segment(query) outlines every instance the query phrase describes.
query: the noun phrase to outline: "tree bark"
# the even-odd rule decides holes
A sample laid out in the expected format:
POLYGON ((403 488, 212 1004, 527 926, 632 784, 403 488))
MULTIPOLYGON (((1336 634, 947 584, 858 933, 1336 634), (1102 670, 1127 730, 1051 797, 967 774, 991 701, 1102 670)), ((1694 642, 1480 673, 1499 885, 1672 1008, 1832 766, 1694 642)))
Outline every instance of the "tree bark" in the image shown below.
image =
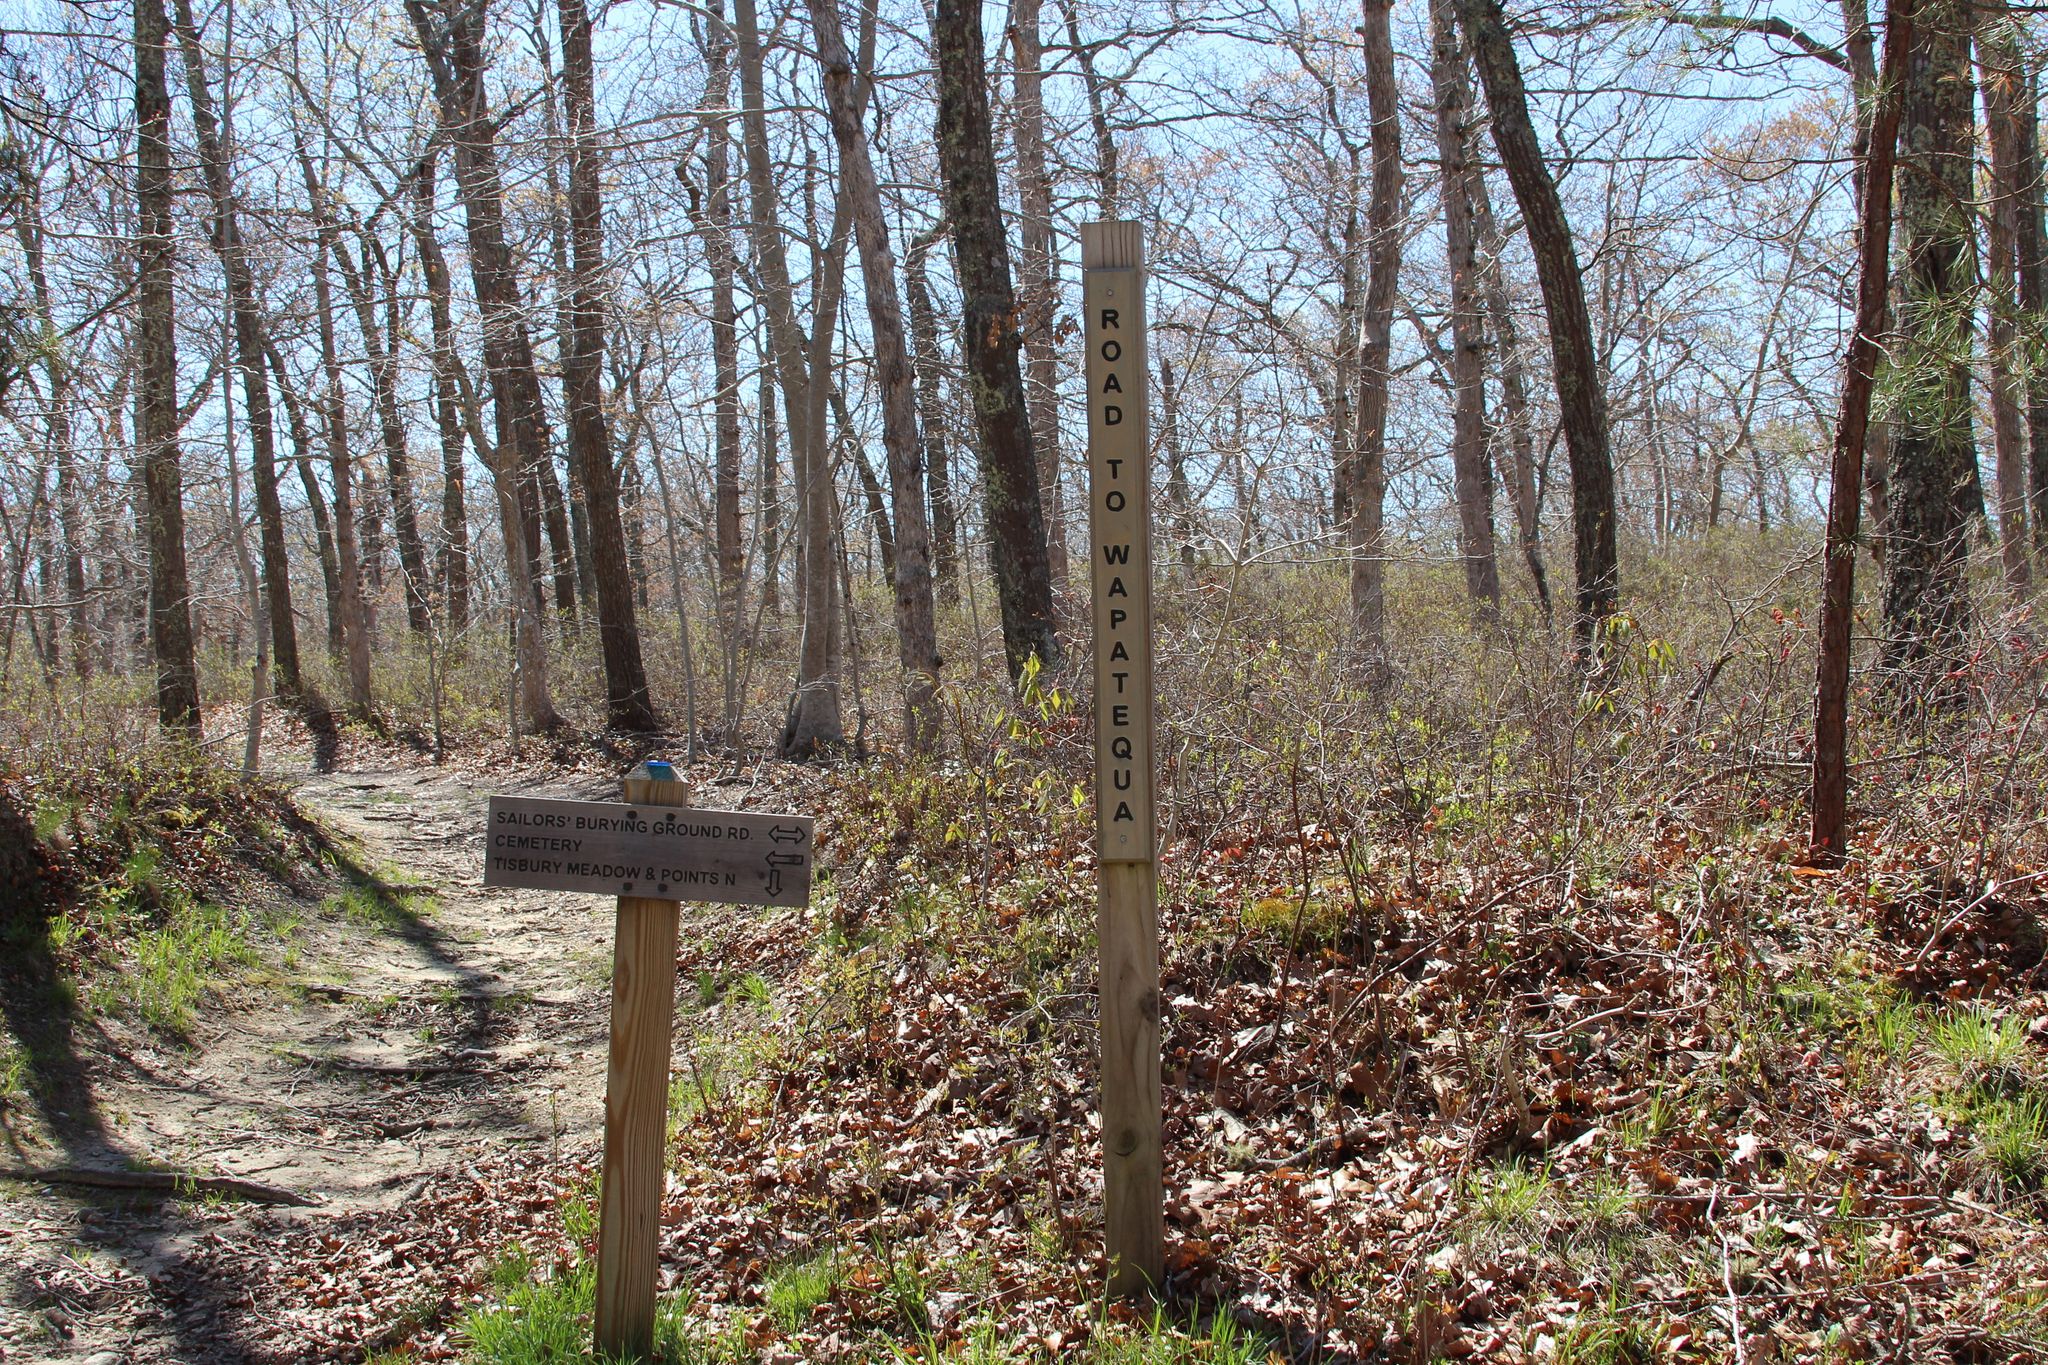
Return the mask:
POLYGON ((824 337, 822 347, 807 339, 798 318, 783 242, 781 211, 767 133, 764 62, 755 0, 734 0, 734 23, 741 91, 742 143, 751 204, 750 226, 756 272, 795 468, 804 555, 799 586, 804 621, 797 682, 780 745, 787 756, 807 756, 845 746, 838 677, 837 575, 830 501, 835 497, 824 415, 824 389, 830 378, 815 362, 830 360, 836 326, 838 285, 829 267, 816 275, 813 328, 824 337))
POLYGON ((914 378, 897 291, 896 264, 862 120, 865 92, 857 87, 852 60, 844 42, 836 0, 808 0, 834 138, 838 144, 843 194, 847 197, 861 265, 889 475, 894 537, 894 614, 903 679, 905 745, 912 754, 927 755, 937 750, 943 719, 936 695, 941 664, 936 638, 934 598, 914 378))
POLYGON ((705 134, 704 189, 701 205, 691 186, 692 217, 704 246, 711 283, 711 344, 714 372, 714 528, 717 564, 717 617, 722 645, 723 723, 729 743, 737 743, 739 727, 738 663, 743 617, 745 558, 741 526, 741 427, 738 312, 735 287, 739 264, 733 240, 730 141, 724 118, 730 100, 732 43, 723 19, 723 0, 710 0, 704 40, 708 78, 701 124, 705 134))
POLYGON ((2001 6, 1979 14, 1976 41, 1992 170, 1987 218, 1989 394, 1993 425, 1999 538, 2005 583, 2015 601, 2024 601, 2030 586, 2030 549, 2027 525, 2027 435, 2022 411, 2025 358, 2020 350, 2016 285, 2022 158, 2016 105, 2025 93, 2021 58, 2013 26, 2018 20, 2001 6))
POLYGON ((1493 487, 1486 432, 1483 321, 1480 302, 1471 183, 1475 170, 1467 161, 1471 99, 1465 54, 1457 38, 1452 0, 1431 0, 1432 64, 1438 150, 1441 164, 1439 193, 1444 217, 1451 304, 1453 413, 1452 460, 1460 530, 1460 548, 1467 593, 1487 618, 1496 615, 1501 604, 1493 522, 1493 487))
POLYGON ((1839 865, 1847 845, 1846 713, 1852 644, 1854 577, 1870 399, 1887 329, 1892 187, 1904 72, 1912 23, 1911 0, 1893 0, 1888 9, 1882 85, 1871 117, 1860 184, 1859 270, 1856 324, 1844 364, 1844 376, 1832 459, 1817 668, 1815 742, 1811 798, 1811 856, 1822 865, 1839 865))
POLYGON ((135 430, 144 494, 140 508, 149 556, 148 619, 160 725, 196 738, 201 734, 201 709, 185 547, 175 333, 174 265, 170 137, 171 109, 165 78, 166 22, 161 0, 136 0, 134 15, 137 217, 136 223, 137 371, 135 430))
POLYGON ((340 265, 364 347, 369 370, 400 561, 408 627, 414 634, 424 636, 431 630, 428 574, 424 546, 420 535, 406 427, 398 405, 396 327, 379 325, 375 282, 384 284, 386 308, 395 314, 399 291, 393 271, 384 270, 381 281, 375 281, 376 261, 368 231, 358 226, 362 256, 360 263, 353 259, 335 224, 332 229, 335 261, 340 265))
POLYGON ((1479 163, 1473 129, 1468 124, 1465 160, 1473 172, 1469 181, 1477 244, 1483 255, 1480 267, 1486 322, 1498 360, 1501 398, 1496 430, 1504 434, 1507 492, 1516 523, 1517 538, 1540 612, 1547 625, 1552 619, 1552 600, 1541 544, 1541 503, 1537 483, 1532 414, 1519 331, 1514 318, 1505 276, 1504 239, 1494 219, 1485 175, 1479 163))
MULTIPOLYGON (((2023 345, 2039 346, 2048 332, 2048 224, 2043 205, 2043 166, 2039 137, 2037 80, 2029 69, 2025 74, 2016 110, 2017 156, 2016 250, 2018 297, 2023 345)), ((2039 570, 2048 575, 2048 366, 2037 363, 2028 366, 2025 397, 2029 452, 2028 475, 2033 551, 2039 570)))
POLYGON ((962 341, 978 434, 986 520, 1003 628, 1007 663, 1013 681, 1021 677, 1034 654, 1047 668, 1063 662, 1056 635, 1046 532, 1039 493, 1033 437, 1018 358, 1020 336, 993 149, 980 12, 978 0, 938 0, 933 30, 939 90, 938 152, 963 301, 962 341))
POLYGON ((920 430, 923 440, 925 470, 930 499, 933 571, 938 599, 951 605, 959 600, 958 534, 941 381, 943 366, 936 315, 932 302, 926 266, 927 253, 943 238, 943 224, 915 237, 909 247, 906 264, 906 301, 917 380, 920 430))
POLYGON ((1941 705, 1960 701, 1960 689, 1947 675, 1965 650, 1970 611, 1966 580, 1968 483, 1976 462, 1968 357, 1977 282, 1974 242, 1965 206, 1972 196, 1974 150, 1969 46, 1972 27, 1966 0, 1934 0, 1917 8, 1905 78, 1898 157, 1898 215, 1905 238, 1905 288, 1893 358, 1899 380, 1891 455, 1891 521, 1887 531, 1883 664, 1896 675, 1902 695, 1941 705))
MULTIPOLYGON (((464 205, 474 291, 484 323, 484 360, 494 394, 496 474, 509 573, 513 581, 521 708, 527 728, 544 731, 561 725, 548 689, 546 645, 531 571, 535 562, 521 491, 545 475, 548 486, 554 483, 543 402, 515 263, 504 235, 502 186, 496 158, 495 131, 483 85, 484 4, 444 0, 406 0, 406 9, 428 61, 444 124, 456 153, 458 189, 464 205)), ((556 540, 557 603, 573 602, 573 573, 556 540)))
POLYGON ((443 484, 441 515, 442 544, 437 572, 449 628, 459 634, 467 625, 469 613, 470 556, 465 492, 464 433, 461 405, 460 358, 456 351, 452 312, 452 284, 434 225, 436 195, 435 156, 430 152, 417 166, 413 182, 415 205, 412 227, 429 305, 432 354, 432 400, 441 449, 443 484))
POLYGON ((1574 633, 1580 660, 1592 662, 1604 622, 1618 609, 1619 581, 1614 479, 1605 399, 1580 269, 1568 221, 1530 119, 1525 88, 1499 0, 1458 0, 1458 8, 1487 96, 1495 143, 1519 204, 1534 255, 1549 326, 1554 377, 1571 474, 1576 582, 1574 633))
POLYGON ((323 405, 331 479, 342 638, 347 666, 351 712, 368 719, 373 711, 370 634, 363 594, 363 569, 354 508, 353 462, 348 431, 341 362, 338 349, 329 274, 329 258, 339 250, 332 216, 324 204, 325 192, 302 148, 299 159, 317 227, 313 277, 321 360, 326 384, 323 405))
POLYGON ((1059 260, 1054 241, 1051 177, 1047 166, 1041 25, 1042 0, 1011 0, 1011 17, 1014 63, 1013 133, 1020 203, 1018 273, 1021 334, 1026 358, 1026 396, 1031 419, 1048 543, 1049 572, 1055 585, 1065 584, 1068 572, 1065 532, 1058 389, 1058 346, 1054 331, 1059 307, 1059 260))
POLYGON ((213 210, 212 242, 221 261, 229 298, 237 364, 241 372, 246 422, 251 442, 252 470, 269 632, 274 692, 289 705, 299 701, 303 687, 276 465, 274 419, 263 347, 267 326, 258 303, 253 274, 240 233, 227 149, 206 80, 204 56, 189 0, 176 0, 174 21, 181 48, 201 167, 213 210))
POLYGON ((303 406, 273 338, 265 337, 264 350, 285 414, 294 454, 293 461, 315 530, 316 549, 321 569, 327 625, 326 636, 329 656, 338 661, 344 656, 346 645, 341 626, 342 614, 338 557, 327 500, 313 471, 314 445, 303 406))
POLYGON ((648 732, 658 727, 644 668, 621 510, 619 475, 613 457, 602 386, 607 327, 604 278, 601 163, 596 126, 591 24, 584 0, 557 0, 562 32, 565 107, 569 139, 568 202, 572 255, 569 349, 562 360, 571 454, 580 475, 589 523, 601 652, 605 675, 608 719, 614 727, 648 732))
POLYGON ((1371 125, 1372 162, 1366 226, 1367 275, 1360 318, 1356 471, 1351 481, 1350 584, 1353 647, 1371 671, 1386 668, 1384 507, 1387 482, 1385 438, 1389 396, 1391 336, 1401 255, 1400 221, 1403 178, 1399 105, 1391 35, 1391 0, 1364 0, 1360 32, 1371 125))

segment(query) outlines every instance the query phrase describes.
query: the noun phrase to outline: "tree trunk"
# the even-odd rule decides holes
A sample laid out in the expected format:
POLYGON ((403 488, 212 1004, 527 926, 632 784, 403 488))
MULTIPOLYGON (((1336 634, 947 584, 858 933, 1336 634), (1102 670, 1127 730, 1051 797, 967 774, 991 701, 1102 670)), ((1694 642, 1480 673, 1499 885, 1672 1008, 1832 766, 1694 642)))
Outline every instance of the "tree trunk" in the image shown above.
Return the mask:
POLYGON ((782 735, 782 751, 794 757, 842 748, 845 742, 838 682, 837 582, 830 503, 834 495, 823 402, 830 375, 814 364, 830 360, 837 316, 838 286, 829 268, 817 274, 813 327, 824 339, 821 347, 806 338, 799 321, 783 243, 781 211, 767 133, 764 62, 755 0, 734 0, 734 14, 742 103, 742 143, 752 209, 749 217, 757 278, 794 461, 804 558, 799 578, 804 621, 797 683, 782 735))
MULTIPOLYGON (((431 629, 428 579, 425 552, 419 529, 405 425, 398 406, 396 328, 379 327, 373 275, 376 265, 368 232, 362 229, 360 264, 353 259, 336 226, 332 224, 335 260, 340 266, 365 349, 385 466, 404 588, 408 627, 415 635, 425 636, 431 629)), ((397 281, 388 269, 383 272, 387 308, 397 307, 397 281)))
POLYGON ((1893 0, 1888 9, 1882 87, 1868 127, 1860 184, 1859 274, 1856 325, 1844 364, 1844 377, 1832 460, 1817 669, 1815 743, 1810 804, 1812 857, 1823 865, 1838 865, 1847 851, 1846 712, 1852 644, 1854 574, 1870 399, 1887 327, 1892 185, 1905 63, 1910 37, 1912 0, 1893 0))
POLYGON ((806 427, 810 435, 799 470, 798 506, 802 525, 804 568, 802 583, 803 616, 797 685, 786 715, 779 749, 785 758, 806 758, 840 750, 846 746, 841 707, 841 676, 844 638, 840 616, 841 585, 836 486, 830 449, 826 441, 826 414, 842 289, 849 206, 843 183, 836 194, 832 225, 823 259, 815 272, 813 334, 808 345, 806 427))
POLYGON ((1400 223, 1403 175, 1399 107, 1391 34, 1391 0, 1364 0, 1360 32, 1371 123, 1372 163, 1366 227, 1367 276, 1360 319, 1359 384, 1356 473, 1351 481, 1350 584, 1353 647, 1370 670, 1379 671, 1386 667, 1384 506, 1387 481, 1385 439, 1389 397, 1391 335, 1401 254, 1400 223))
POLYGON ((226 146, 206 80, 204 56, 189 0, 175 0, 175 22, 181 48, 200 161, 213 212, 212 241, 223 268, 232 314, 236 361, 241 372, 246 420, 252 448, 252 468, 275 693, 289 704, 300 700, 302 684, 287 551, 276 470, 275 428, 263 346, 267 328, 258 303, 254 279, 240 235, 226 146))
POLYGON ((1177 557, 1183 568, 1191 573, 1197 561, 1193 502, 1187 471, 1186 449, 1182 429, 1180 393, 1171 358, 1162 356, 1159 363, 1161 407, 1160 445, 1166 461, 1166 501, 1177 557))
POLYGON ((712 286, 711 337, 714 372, 714 527, 717 562, 717 617, 722 644, 724 695, 723 723, 729 744, 737 744, 740 720, 737 677, 743 613, 745 558, 741 526, 741 426, 738 313, 735 285, 739 267, 733 237, 729 133, 723 120, 731 89, 731 39, 723 21, 723 0, 710 0, 705 36, 705 58, 709 73, 702 126, 706 137, 703 201, 690 189, 692 215, 704 248, 712 286))
POLYGON ((1041 0, 1011 0, 1015 100, 1013 126, 1020 203, 1018 272, 1020 327, 1026 358, 1026 387, 1046 525, 1049 571, 1055 585, 1065 584, 1068 572, 1065 538, 1058 386, 1058 343, 1054 332, 1059 308, 1059 260, 1054 241, 1051 179, 1047 163, 1042 61, 1041 0))
POLYGON ((1507 488, 1516 524, 1517 538, 1542 617, 1547 625, 1552 619, 1551 595, 1541 547, 1541 503, 1537 483, 1532 414, 1520 340, 1507 287, 1504 262, 1505 240, 1495 221, 1472 126, 1467 123, 1464 161, 1471 170, 1469 184, 1477 248, 1483 253, 1480 268, 1487 326, 1492 336, 1500 370, 1500 416, 1495 428, 1505 433, 1507 488))
POLYGON ((435 156, 423 156, 414 176, 415 207, 413 232, 428 297, 431 329, 434 414, 440 438, 443 477, 442 538, 438 576, 450 631, 460 633, 467 625, 470 606, 470 556, 466 510, 463 429, 458 371, 462 365, 455 348, 450 277, 435 229, 435 156))
POLYGON ((1945 675, 1964 655, 1968 625, 1966 491, 1975 456, 1968 353, 1976 283, 1974 242, 1965 206, 1973 191, 1972 84, 1969 65, 1970 17, 1964 0, 1934 0, 1918 8, 1907 66, 1898 158, 1898 214, 1905 237, 1906 281, 1893 358, 1899 379, 1891 455, 1891 520, 1887 536, 1883 663, 1897 673, 1902 695, 1946 705, 1960 700, 1960 688, 1945 675))
POLYGON ((1081 72, 1095 145, 1098 210, 1101 220, 1116 220, 1121 193, 1118 151, 1107 115, 1107 88, 1095 65, 1095 48, 1082 42, 1079 34, 1077 5, 1071 0, 1062 0, 1063 15, 1070 46, 1081 72))
POLYGON ((1467 593, 1488 618, 1498 613, 1500 588, 1493 522, 1493 487, 1486 432, 1483 321, 1480 304, 1471 181, 1475 173, 1466 156, 1471 107, 1466 60, 1456 32, 1452 0, 1431 0, 1432 64, 1442 200, 1451 303, 1453 415, 1452 460, 1460 530, 1460 547, 1467 593))
MULTIPOLYGON (((483 85, 484 4, 462 4, 451 12, 450 0, 406 0, 406 7, 432 74, 443 123, 456 153, 458 189, 464 205, 474 291, 484 322, 484 360, 493 390, 496 419, 496 473, 509 574, 513 582, 521 706, 528 729, 552 729, 560 725, 547 685, 545 641, 530 569, 534 562, 522 492, 545 473, 548 486, 554 483, 546 431, 546 418, 515 264, 504 234, 502 189, 495 150, 495 130, 483 85)), ((556 561, 558 606, 566 589, 573 604, 573 578, 558 538, 556 561)))
POLYGON ((917 377, 920 429, 923 440, 925 470, 930 499, 933 571, 939 599, 951 605, 959 600, 958 536, 941 382, 943 366, 936 318, 925 263, 928 252, 943 236, 942 225, 920 234, 909 245, 905 272, 908 317, 917 377))
MULTIPOLYGON (((936 694, 941 663, 936 640, 934 594, 914 378, 897 291, 896 263, 861 117, 866 91, 856 87, 856 74, 842 34, 836 0, 808 0, 839 162, 843 194, 847 197, 861 265, 889 476, 894 540, 894 614, 904 686, 904 732, 907 751, 922 756, 938 747, 942 717, 936 694)), ((866 84, 865 63, 858 83, 866 84)))
POLYGON ((198 737, 201 731, 200 699, 185 550, 175 339, 174 265, 170 136, 171 110, 165 79, 166 21, 160 0, 136 0, 134 15, 137 215, 136 223, 138 350, 135 431, 144 495, 140 506, 149 558, 149 631, 160 725, 198 737))
POLYGON ((978 432, 985 512, 1010 675, 1018 680, 1034 655, 1048 668, 1063 662, 1056 636, 1046 533, 1040 500, 1033 437, 1018 359, 1020 336, 992 142, 980 10, 975 0, 938 0, 933 30, 939 89, 938 152, 963 302, 962 340, 978 432))
POLYGON ((299 157, 317 228, 313 278, 321 359, 326 383, 323 406, 331 477, 342 636, 347 666, 351 712, 364 719, 372 715, 371 640, 363 597, 363 569, 354 508, 354 487, 341 364, 336 337, 328 265, 330 257, 339 250, 331 215, 324 205, 325 191, 302 149, 299 157))
POLYGON ((56 499, 61 539, 60 555, 73 670, 81 679, 91 676, 94 662, 87 619, 86 579, 83 552, 85 512, 81 502, 73 421, 74 402, 71 384, 71 363, 56 323, 44 252, 46 230, 43 221, 40 175, 27 170, 20 179, 24 200, 15 213, 16 235, 21 244, 31 288, 38 352, 50 386, 45 431, 56 474, 56 499))
POLYGON ((584 0, 557 0, 562 32, 565 107, 569 138, 569 210, 572 250, 570 347, 562 360, 570 446, 586 499, 609 722, 627 730, 650 731, 658 727, 644 667, 620 505, 619 473, 614 463, 602 389, 607 323, 604 289, 601 153, 597 140, 591 26, 584 0))
POLYGON ((286 415, 294 456, 293 460, 314 526, 316 546, 322 577, 327 627, 326 634, 329 657, 338 661, 344 656, 346 644, 341 625, 342 615, 339 565, 328 504, 313 470, 314 448, 304 409, 282 357, 271 338, 265 336, 264 351, 286 415))
POLYGON ((1519 204, 1535 259, 1549 327, 1554 377, 1571 474, 1576 582, 1574 632, 1580 659, 1592 661, 1604 622, 1618 609, 1619 583, 1615 494, 1606 405, 1581 275, 1570 227, 1529 116, 1527 97, 1500 0, 1458 0, 1458 8, 1487 96, 1495 143, 1519 204))
POLYGON ((2024 356, 2020 351, 2016 281, 2022 158, 2016 106, 2025 93, 2021 58, 2014 29, 2017 19, 2001 7, 1978 15, 1976 42, 1992 167, 1987 229, 1989 305, 1988 313, 1989 385, 1998 491, 1997 504, 2002 566, 2006 584, 2015 601, 2023 601, 2030 587, 2030 550, 2027 526, 2027 435, 2022 411, 2024 356))
MULTIPOLYGON (((2037 108, 2039 91, 2032 71, 2026 72, 2016 111, 2019 192, 2016 207, 2016 236, 2017 280, 2023 344, 2038 346, 2048 331, 2048 224, 2044 224, 2042 162, 2037 108)), ((2041 572, 2048 575, 2048 367, 2036 362, 2026 367, 2026 419, 2028 431, 2030 507, 2034 557, 2041 572)))

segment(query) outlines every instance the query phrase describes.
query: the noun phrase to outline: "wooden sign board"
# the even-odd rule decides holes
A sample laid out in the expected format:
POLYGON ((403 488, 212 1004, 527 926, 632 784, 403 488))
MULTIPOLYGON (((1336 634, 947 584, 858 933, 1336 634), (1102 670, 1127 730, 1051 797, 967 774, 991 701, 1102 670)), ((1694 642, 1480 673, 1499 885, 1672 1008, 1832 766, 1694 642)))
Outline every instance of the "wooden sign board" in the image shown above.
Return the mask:
POLYGON ((1153 772, 1153 708, 1148 383, 1143 229, 1135 222, 1082 224, 1085 373, 1089 391, 1090 549, 1093 583, 1096 739, 1101 1125, 1105 1254, 1109 1292, 1120 1295, 1155 1291, 1163 1285, 1164 1245, 1158 910, 1153 772))
MULTIPOLYGON (((1084 269, 1086 372, 1089 397, 1090 535, 1093 591, 1098 857, 1101 862, 1152 862, 1156 853, 1153 792, 1151 547, 1145 291, 1142 265, 1084 269)), ((1137 237, 1137 224, 1104 225, 1137 237)))
POLYGON ((489 800, 484 885, 682 901, 796 907, 808 904, 815 819, 786 814, 637 806, 619 803, 494 796, 489 800))

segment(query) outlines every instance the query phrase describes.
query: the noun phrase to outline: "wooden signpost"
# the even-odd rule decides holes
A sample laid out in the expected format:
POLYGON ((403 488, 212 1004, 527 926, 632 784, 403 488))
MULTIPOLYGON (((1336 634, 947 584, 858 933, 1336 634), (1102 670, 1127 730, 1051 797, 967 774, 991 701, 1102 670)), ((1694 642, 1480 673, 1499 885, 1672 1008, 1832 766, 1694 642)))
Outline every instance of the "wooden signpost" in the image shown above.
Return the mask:
POLYGON ((1090 545, 1093 593, 1101 1056, 1101 1135, 1104 1159, 1105 1248, 1110 1293, 1123 1295, 1161 1286, 1164 1255, 1161 1125, 1160 999, 1154 802, 1149 418, 1143 230, 1136 222, 1082 224, 1085 366, 1088 393, 1090 545))
POLYGON ((485 885, 617 895, 596 1295, 595 1344, 606 1358, 643 1358, 651 1352, 658 1277, 658 1249, 680 900, 799 907, 808 902, 815 821, 806 816, 688 809, 689 786, 666 763, 648 762, 635 769, 623 782, 624 804, 492 796, 487 823, 485 885))

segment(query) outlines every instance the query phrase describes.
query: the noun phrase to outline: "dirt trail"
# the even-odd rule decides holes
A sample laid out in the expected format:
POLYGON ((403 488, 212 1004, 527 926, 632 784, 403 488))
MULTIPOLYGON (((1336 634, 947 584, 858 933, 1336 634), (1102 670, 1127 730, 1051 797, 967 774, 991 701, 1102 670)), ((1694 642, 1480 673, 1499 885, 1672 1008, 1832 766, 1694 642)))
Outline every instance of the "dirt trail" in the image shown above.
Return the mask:
MULTIPOLYGON (((200 1249, 271 1237, 293 1222, 401 1207, 435 1179, 504 1153, 586 1147, 601 1126, 611 902, 592 898, 481 887, 484 793, 459 777, 431 770, 362 772, 304 779, 297 791, 306 811, 359 844, 371 888, 302 909, 302 923, 281 950, 266 945, 263 977, 205 1010, 190 1049, 175 1049, 139 1030, 103 1020, 82 1029, 84 1113, 52 1113, 55 1147, 6 1153, 21 1164, 116 1169, 131 1165, 241 1177, 310 1196, 311 1208, 285 1211, 0 1182, 0 1361, 235 1361, 271 1345, 222 1335, 224 1306, 254 1304, 247 1287, 223 1286, 218 1303, 194 1302, 182 1266, 200 1249)), ((612 793, 568 783, 525 787, 531 794, 603 798, 612 793)))

